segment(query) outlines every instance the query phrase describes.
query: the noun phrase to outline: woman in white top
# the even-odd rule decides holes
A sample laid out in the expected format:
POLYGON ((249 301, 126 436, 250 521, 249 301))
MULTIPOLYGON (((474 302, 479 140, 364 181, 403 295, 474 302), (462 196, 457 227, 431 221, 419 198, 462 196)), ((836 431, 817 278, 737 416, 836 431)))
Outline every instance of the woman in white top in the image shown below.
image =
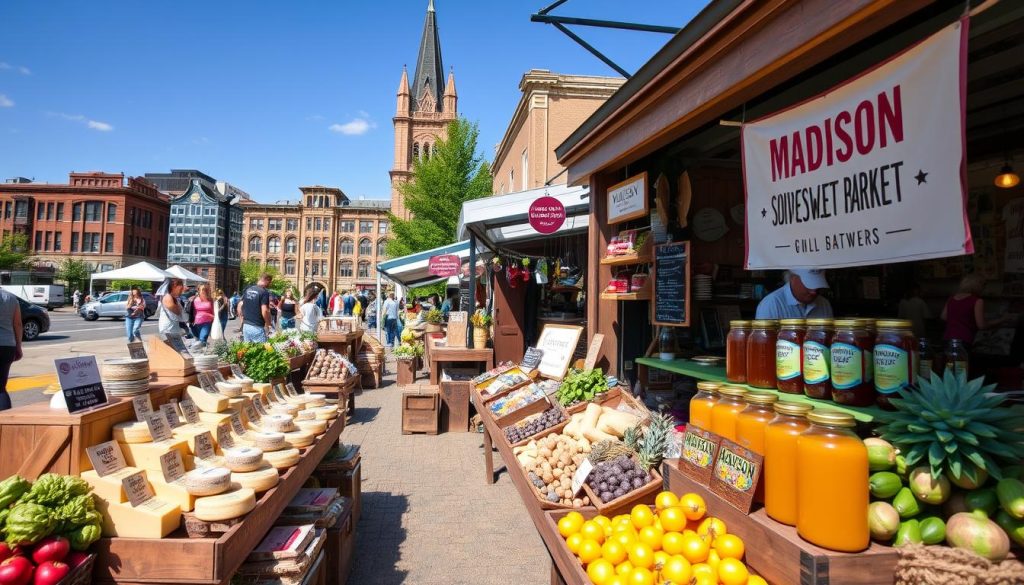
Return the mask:
POLYGON ((316 302, 318 292, 315 288, 311 288, 305 296, 297 314, 297 328, 303 332, 311 332, 315 333, 322 315, 321 309, 316 302))
POLYGON ((171 279, 163 284, 158 292, 160 296, 159 309, 158 333, 164 337, 182 337, 183 333, 180 323, 188 320, 177 299, 184 289, 184 282, 179 279, 171 279))

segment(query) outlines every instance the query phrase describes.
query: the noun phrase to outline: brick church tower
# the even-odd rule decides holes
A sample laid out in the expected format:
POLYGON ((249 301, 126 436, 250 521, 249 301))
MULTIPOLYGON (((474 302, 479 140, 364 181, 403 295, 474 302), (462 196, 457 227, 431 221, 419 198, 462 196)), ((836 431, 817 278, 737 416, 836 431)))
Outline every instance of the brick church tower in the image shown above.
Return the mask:
POLYGON ((457 97, 454 74, 449 72, 445 86, 441 85, 444 73, 439 36, 433 0, 429 0, 415 71, 411 83, 407 70, 403 67, 397 98, 396 114, 393 119, 395 135, 395 163, 390 173, 391 181, 391 209, 393 214, 401 219, 409 219, 410 214, 406 207, 398 186, 409 180, 412 174, 414 160, 419 157, 429 157, 435 152, 437 139, 445 136, 447 125, 457 117, 457 97))

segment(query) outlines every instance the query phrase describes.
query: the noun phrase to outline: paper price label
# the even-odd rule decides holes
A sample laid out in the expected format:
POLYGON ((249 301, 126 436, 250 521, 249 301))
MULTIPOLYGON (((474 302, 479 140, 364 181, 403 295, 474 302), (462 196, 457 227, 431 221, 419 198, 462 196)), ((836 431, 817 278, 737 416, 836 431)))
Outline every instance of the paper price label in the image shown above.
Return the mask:
POLYGON ((188 424, 196 424, 200 422, 199 411, 195 404, 190 400, 182 400, 180 403, 180 407, 185 419, 188 424))
POLYGON ((215 457, 216 454, 213 442, 213 438, 210 432, 206 431, 194 437, 196 451, 194 455, 202 459, 209 459, 215 457))
POLYGON ((180 452, 176 449, 174 449, 160 456, 160 462, 164 479, 166 483, 171 483, 181 478, 185 475, 186 470, 180 452))
POLYGON ((277 384, 273 386, 276 397, 277 396, 282 402, 286 401, 286 392, 282 384, 277 384))
POLYGON ((240 413, 236 413, 232 414, 230 418, 230 424, 232 429, 237 435, 241 436, 246 433, 246 429, 242 421, 240 413))
POLYGON ((572 478, 571 487, 573 496, 577 495, 582 488, 586 480, 595 467, 586 457, 579 466, 572 478))
POLYGON ((285 386, 287 391, 290 396, 296 396, 299 394, 292 383, 288 382, 285 386))
POLYGON ((243 409, 247 418, 254 424, 258 423, 261 417, 260 413, 259 413, 254 405, 254 402, 248 401, 243 404, 243 409))
POLYGON ((132 342, 127 344, 129 354, 132 359, 147 359, 148 357, 143 342, 132 342))
POLYGON ((137 421, 142 422, 146 420, 146 417, 154 411, 149 394, 142 394, 144 395, 133 396, 132 401, 137 421))
POLYGON ((230 368, 234 376, 237 378, 245 379, 246 377, 243 372, 241 368, 238 364, 230 364, 230 368))
POLYGON ((211 372, 215 382, 224 382, 226 381, 219 369, 216 369, 211 372))
POLYGON ((126 467, 126 462, 119 444, 112 440, 87 448, 87 455, 91 464, 99 476, 106 476, 126 467))
POLYGON ((168 403, 160 406, 159 410, 165 417, 169 425, 172 429, 182 425, 182 424, 178 415, 178 409, 176 403, 168 403))
POLYGON ((130 503, 133 508, 143 504, 154 497, 154 494, 151 487, 146 479, 145 471, 140 471, 122 479, 122 486, 128 497, 130 503))
POLYGON ((198 372, 196 375, 202 389, 209 393, 216 394, 218 393, 217 389, 213 380, 210 375, 206 372, 198 372))
POLYGON ((259 420, 259 418, 268 414, 264 406, 263 401, 263 397, 261 396, 252 400, 252 405, 257 412, 261 415, 255 420, 259 420))
POLYGON ((154 412, 146 416, 146 422, 153 440, 153 442, 159 442, 173 438, 172 430, 166 417, 162 412, 154 412))
POLYGON ((234 442, 230 432, 230 426, 222 423, 217 428, 217 443, 222 448, 230 448, 234 447, 234 442))

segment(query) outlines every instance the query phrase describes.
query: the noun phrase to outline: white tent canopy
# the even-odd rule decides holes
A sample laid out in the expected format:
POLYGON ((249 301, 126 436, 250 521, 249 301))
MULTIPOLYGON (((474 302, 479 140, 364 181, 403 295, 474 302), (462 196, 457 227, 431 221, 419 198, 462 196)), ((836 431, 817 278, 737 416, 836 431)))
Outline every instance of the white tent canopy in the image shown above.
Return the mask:
POLYGON ((95 273, 90 276, 90 291, 93 291, 93 281, 98 280, 138 280, 156 282, 160 282, 173 277, 168 272, 157 267, 145 261, 132 265, 100 273, 95 273))
POLYGON ((446 279, 429 273, 429 259, 434 256, 443 255, 455 255, 459 257, 460 262, 466 262, 469 257, 469 241, 463 241, 430 250, 384 261, 377 263, 378 273, 403 286, 408 287, 422 286, 446 279))
POLYGON ((588 186, 571 187, 564 185, 556 185, 515 193, 478 199, 465 202, 462 207, 456 237, 468 239, 471 233, 490 247, 499 246, 526 239, 562 236, 586 231, 588 227, 590 204, 588 186), (538 233, 529 223, 529 210, 532 203, 542 196, 554 197, 564 205, 566 214, 565 222, 558 231, 548 237, 538 233))
POLYGON ((187 283, 205 283, 209 282, 208 279, 192 272, 178 265, 174 265, 166 269, 166 272, 174 277, 182 279, 187 283))

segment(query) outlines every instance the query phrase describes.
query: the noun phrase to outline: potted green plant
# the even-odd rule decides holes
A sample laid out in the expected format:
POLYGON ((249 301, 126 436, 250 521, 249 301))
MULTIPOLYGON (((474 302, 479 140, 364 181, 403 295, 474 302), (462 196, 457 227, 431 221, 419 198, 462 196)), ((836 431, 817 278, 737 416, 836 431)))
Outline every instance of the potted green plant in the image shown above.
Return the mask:
POLYGON ((485 349, 490 338, 490 328, 493 322, 492 316, 482 309, 475 311, 471 318, 471 322, 473 326, 473 345, 474 349, 485 349))
POLYGON ((423 343, 414 341, 412 342, 404 342, 394 349, 393 354, 396 359, 397 381, 398 385, 409 385, 415 382, 416 363, 418 358, 423 355, 423 343))
POLYGON ((428 333, 440 332, 442 330, 443 314, 440 309, 433 309, 426 312, 424 316, 424 319, 427 325, 425 330, 428 333))

